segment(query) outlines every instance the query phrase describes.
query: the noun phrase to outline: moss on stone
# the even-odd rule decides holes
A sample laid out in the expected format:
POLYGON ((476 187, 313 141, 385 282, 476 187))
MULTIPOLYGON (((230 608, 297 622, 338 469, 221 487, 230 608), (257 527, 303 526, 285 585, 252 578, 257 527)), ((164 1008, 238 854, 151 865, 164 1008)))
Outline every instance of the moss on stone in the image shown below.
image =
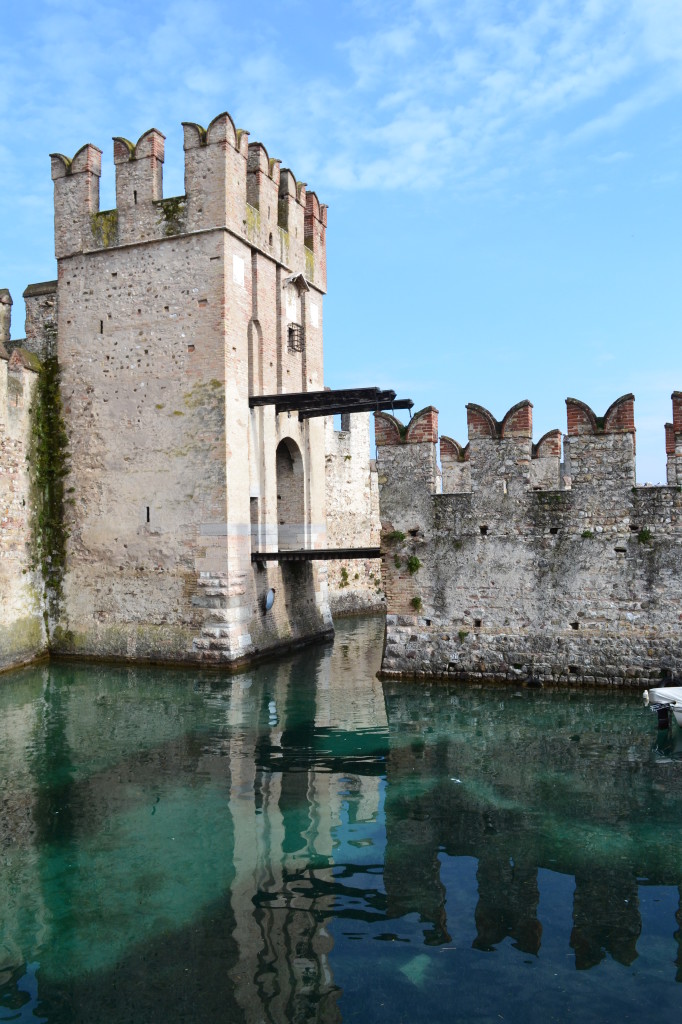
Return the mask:
POLYGON ((95 244, 102 248, 106 248, 117 243, 118 239, 118 209, 103 211, 91 214, 90 220, 93 240, 95 244))
POLYGON ((46 359, 36 382, 31 411, 31 432, 28 457, 30 481, 31 568, 40 571, 44 588, 44 618, 47 629, 58 620, 63 593, 68 532, 65 522, 66 499, 64 481, 69 471, 68 438, 62 412, 59 365, 55 356, 46 359))
POLYGON ((247 236, 253 239, 257 236, 260 230, 261 220, 260 215, 260 211, 256 208, 247 203, 246 206, 246 220, 247 236))
POLYGON ((288 263, 289 256, 290 238, 288 230, 284 227, 280 226, 279 231, 280 240, 281 258, 284 263, 288 263))
POLYGON ((186 196, 179 196, 155 201, 154 205, 157 209, 158 213, 158 222, 161 226, 166 237, 181 234, 184 229, 184 223, 186 208, 186 196))
POLYGON ((25 616, 7 624, 0 624, 0 651, 3 655, 0 659, 0 669, 24 662, 44 653, 46 645, 41 618, 39 614, 25 616))
POLYGON ((314 253, 306 247, 304 250, 305 254, 305 275, 307 280, 312 281, 314 280, 315 268, 315 262, 314 253))

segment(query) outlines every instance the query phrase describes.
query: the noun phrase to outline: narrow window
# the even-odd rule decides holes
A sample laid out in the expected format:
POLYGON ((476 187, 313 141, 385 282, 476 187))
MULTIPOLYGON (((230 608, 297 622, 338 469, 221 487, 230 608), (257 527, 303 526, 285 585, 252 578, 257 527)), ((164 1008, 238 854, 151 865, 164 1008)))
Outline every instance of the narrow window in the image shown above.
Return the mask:
POLYGON ((103 334, 103 322, 104 321, 100 320, 100 328, 99 333, 102 334, 103 334))
POLYGON ((137 192, 135 189, 133 193, 134 200, 134 204, 137 205, 137 192))
POLYGON ((148 505, 146 508, 146 522, 149 523, 150 521, 150 508, 148 505))

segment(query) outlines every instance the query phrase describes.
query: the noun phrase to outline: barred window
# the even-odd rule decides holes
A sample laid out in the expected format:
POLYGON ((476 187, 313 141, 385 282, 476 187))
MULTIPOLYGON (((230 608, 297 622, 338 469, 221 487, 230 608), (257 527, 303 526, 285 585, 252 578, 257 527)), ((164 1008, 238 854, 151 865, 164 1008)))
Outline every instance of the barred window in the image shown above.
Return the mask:
POLYGON ((305 341, 305 333, 304 328, 301 324, 289 323, 287 327, 287 344, 289 352, 303 352, 305 341))

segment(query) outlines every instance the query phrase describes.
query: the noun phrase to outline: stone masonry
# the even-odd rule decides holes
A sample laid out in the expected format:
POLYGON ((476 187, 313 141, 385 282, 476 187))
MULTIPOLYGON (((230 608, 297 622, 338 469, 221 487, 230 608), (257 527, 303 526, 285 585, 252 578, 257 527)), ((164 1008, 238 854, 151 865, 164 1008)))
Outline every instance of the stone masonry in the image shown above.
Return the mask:
MULTIPOLYGON (((49 638, 49 649, 57 654, 236 665, 266 652, 333 633, 325 562, 253 562, 252 552, 328 547, 327 506, 349 495, 325 484, 325 420, 277 413, 272 405, 249 409, 249 396, 323 390, 323 301, 326 290, 326 206, 223 112, 207 127, 184 123, 185 195, 163 197, 164 135, 152 128, 135 143, 115 137, 116 209, 99 210, 100 149, 88 143, 72 159, 53 153, 57 280, 27 288, 25 360, 0 345, 0 497, 3 522, 0 668, 44 649, 39 585, 22 571, 29 565, 26 458, 29 441, 30 356, 58 356, 69 461, 66 519, 67 556, 60 613, 49 638), (8 402, 8 382, 23 380, 21 415, 8 402), (265 597, 274 589, 274 607, 265 612, 265 597), (36 606, 29 615, 29 591, 36 606)), ((364 473, 358 448, 351 487, 361 492, 348 516, 365 516, 364 523, 347 523, 351 534, 367 536, 370 495, 368 421, 352 437, 365 438, 364 473)), ((0 327, 9 341, 9 295, 0 296, 0 327)), ((345 472, 345 454, 332 445, 329 473, 345 472)), ((343 532, 337 528, 330 543, 339 543, 343 532)))
POLYGON ((9 354, 11 299, 7 290, 0 290, 0 669, 30 660, 45 649, 46 639, 41 610, 41 588, 39 579, 31 568, 30 537, 30 484, 28 468, 30 408, 39 368, 37 360, 25 348, 17 347, 9 354))
POLYGON ((636 487, 634 396, 622 396, 599 418, 582 402, 567 398, 568 426, 561 463, 561 433, 554 430, 533 445, 531 402, 516 404, 499 423, 481 405, 467 405, 469 442, 464 448, 446 436, 439 441, 444 493, 438 493, 438 413, 431 407, 414 416, 407 429, 385 413, 376 414, 382 543, 382 577, 387 600, 387 628, 382 670, 385 676, 480 678, 537 683, 643 685, 680 676, 682 662, 682 392, 673 393, 673 423, 667 424, 668 486, 636 487))
MULTIPOLYGON (((330 547, 338 548, 361 547, 378 547, 380 542, 378 487, 376 467, 373 461, 368 465, 370 413, 341 416, 340 430, 335 430, 332 416, 325 419, 325 443, 327 511, 327 529, 330 547)), ((381 564, 379 559, 358 560, 354 559, 329 562, 329 594, 332 613, 336 616, 351 613, 384 611, 385 607, 381 583, 381 564)))

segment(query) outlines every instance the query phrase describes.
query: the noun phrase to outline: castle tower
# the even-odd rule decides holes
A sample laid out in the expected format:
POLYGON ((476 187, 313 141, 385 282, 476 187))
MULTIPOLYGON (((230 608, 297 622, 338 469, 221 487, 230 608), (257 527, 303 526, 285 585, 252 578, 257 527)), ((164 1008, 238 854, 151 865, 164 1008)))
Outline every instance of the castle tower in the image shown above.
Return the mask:
POLYGON ((255 564, 251 554, 266 547, 325 547, 324 421, 277 414, 273 405, 249 409, 249 396, 323 389, 322 308, 325 287, 326 208, 272 158, 224 113, 207 127, 185 123, 185 196, 163 198, 164 135, 152 128, 135 143, 115 137, 116 210, 99 211, 100 150, 85 145, 72 160, 56 153, 51 159, 55 193, 55 245, 58 262, 58 350, 74 499, 68 511, 69 543, 61 631, 55 641, 57 649, 99 656, 234 664, 272 647, 331 632, 324 563, 255 564), (276 592, 272 609, 264 610, 268 591, 276 592))

